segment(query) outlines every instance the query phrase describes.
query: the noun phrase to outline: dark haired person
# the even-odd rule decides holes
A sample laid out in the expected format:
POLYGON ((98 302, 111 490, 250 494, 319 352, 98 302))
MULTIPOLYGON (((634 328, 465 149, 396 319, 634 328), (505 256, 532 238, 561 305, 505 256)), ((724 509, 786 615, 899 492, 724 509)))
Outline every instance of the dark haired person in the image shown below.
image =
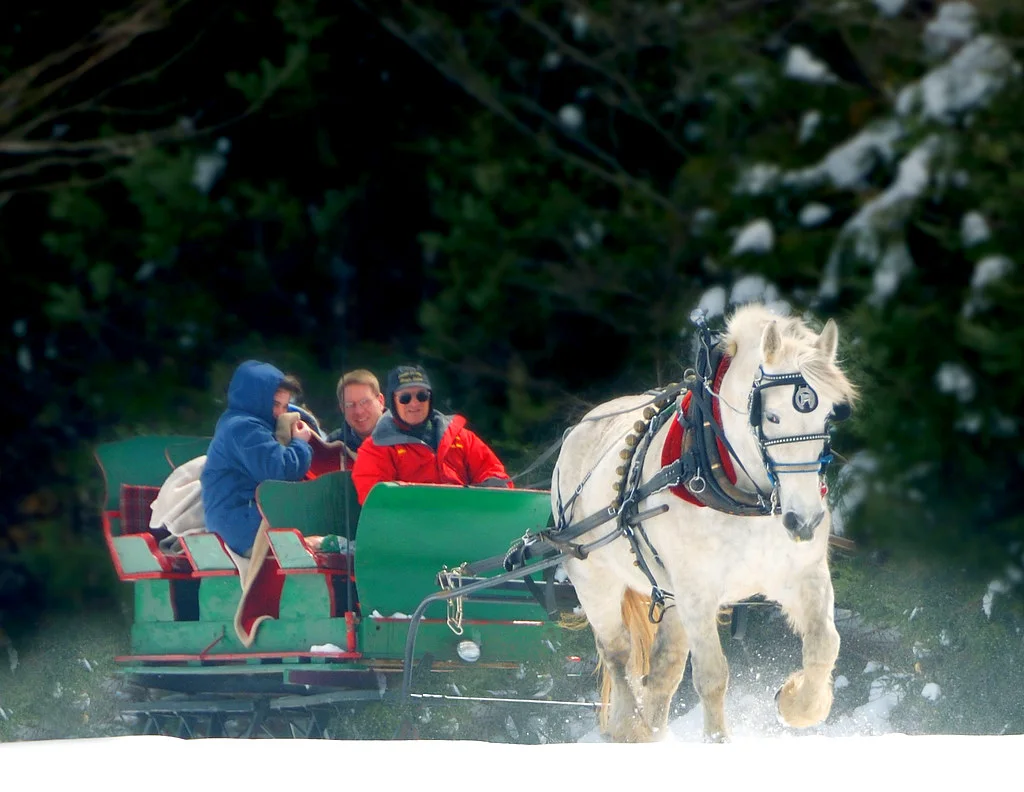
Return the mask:
POLYGON ((300 420, 292 424, 290 437, 285 445, 274 436, 278 417, 289 410, 291 397, 301 391, 298 382, 269 363, 249 360, 239 365, 232 377, 228 391, 228 407, 218 420, 200 478, 203 507, 208 530, 219 535, 227 546, 239 556, 248 557, 261 522, 261 516, 255 500, 255 491, 260 482, 270 479, 297 481, 304 478, 312 462, 311 428, 300 420))

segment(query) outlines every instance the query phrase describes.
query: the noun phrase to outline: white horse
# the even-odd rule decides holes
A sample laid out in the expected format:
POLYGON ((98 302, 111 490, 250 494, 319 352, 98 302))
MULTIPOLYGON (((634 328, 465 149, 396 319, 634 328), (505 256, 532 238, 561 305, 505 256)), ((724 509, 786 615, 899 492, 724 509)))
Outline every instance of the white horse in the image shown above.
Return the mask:
MULTIPOLYGON (((556 520, 555 536, 568 536, 584 558, 572 558, 565 563, 594 635, 610 697, 602 715, 602 729, 615 742, 655 741, 666 734, 670 701, 682 678, 688 654, 692 655, 693 682, 703 706, 705 740, 727 741, 724 707, 729 672, 719 639, 717 616, 721 607, 759 593, 780 605, 803 644, 803 666, 789 677, 776 696, 780 717, 792 727, 808 727, 824 721, 832 706, 832 674, 841 641, 834 625, 834 597, 828 564, 829 513, 820 476, 828 460, 828 421, 847 416, 857 391, 836 364, 838 327, 829 319, 819 336, 798 319, 778 317, 759 304, 736 310, 717 349, 724 355, 716 393, 715 371, 700 371, 692 402, 703 396, 706 407, 717 400, 726 453, 708 469, 699 469, 701 457, 684 455, 681 484, 693 493, 724 492, 733 513, 690 503, 663 487, 673 472, 662 473, 662 451, 683 398, 673 400, 656 418, 649 394, 623 397, 597 407, 567 433, 553 474, 552 499, 556 520), (724 477, 718 463, 735 467, 733 488, 724 477), (642 460, 636 450, 649 445, 642 460)), ((710 362, 715 351, 705 330, 703 356, 710 362)), ((716 445, 710 422, 703 423, 705 445, 716 445)))

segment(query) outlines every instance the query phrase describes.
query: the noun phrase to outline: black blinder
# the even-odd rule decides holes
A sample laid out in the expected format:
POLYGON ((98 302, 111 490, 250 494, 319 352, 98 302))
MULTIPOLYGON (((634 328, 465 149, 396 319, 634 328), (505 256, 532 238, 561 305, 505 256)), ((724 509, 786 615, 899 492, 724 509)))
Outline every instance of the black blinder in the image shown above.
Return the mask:
POLYGON ((852 409, 849 403, 845 402, 838 402, 833 405, 830 420, 836 422, 846 421, 851 415, 852 409))
POLYGON ((760 427, 762 422, 762 405, 761 392, 759 388, 756 388, 752 391, 749 408, 749 421, 751 426, 756 427, 760 427))

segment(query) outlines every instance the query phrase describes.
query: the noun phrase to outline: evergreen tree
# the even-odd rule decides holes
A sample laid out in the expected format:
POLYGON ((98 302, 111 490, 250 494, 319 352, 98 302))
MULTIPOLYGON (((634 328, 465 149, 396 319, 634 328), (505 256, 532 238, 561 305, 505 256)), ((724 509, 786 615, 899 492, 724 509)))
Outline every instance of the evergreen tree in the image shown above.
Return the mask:
POLYGON ((838 317, 849 343, 844 352, 864 385, 865 401, 839 445, 861 454, 848 475, 867 496, 857 510, 848 484, 848 529, 862 540, 948 554, 968 552, 1002 564, 1009 539, 1023 539, 1015 481, 1023 459, 1014 409, 1023 377, 1016 338, 1017 275, 1012 256, 1020 226, 1015 198, 1022 152, 1014 110, 1020 106, 1019 36, 1024 20, 1018 3, 808 2, 793 4, 610 2, 482 4, 454 13, 437 3, 408 3, 381 15, 382 23, 479 103, 460 137, 433 140, 432 193, 441 228, 424 237, 429 276, 436 289, 422 311, 426 350, 472 371, 481 393, 507 392, 505 432, 514 433, 547 414, 565 420, 575 408, 557 389, 596 394, 673 379, 687 362, 676 339, 689 309, 700 302, 714 314, 752 297, 782 300, 793 310, 838 317), (600 349, 595 367, 583 346, 600 349))

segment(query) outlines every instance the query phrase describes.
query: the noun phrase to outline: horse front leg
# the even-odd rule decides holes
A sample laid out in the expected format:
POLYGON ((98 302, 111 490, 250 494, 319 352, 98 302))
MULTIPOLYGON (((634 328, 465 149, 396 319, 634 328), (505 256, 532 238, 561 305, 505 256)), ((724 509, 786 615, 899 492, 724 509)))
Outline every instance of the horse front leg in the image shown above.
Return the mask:
POLYGON ((784 722, 791 727, 804 728, 816 725, 825 720, 830 712, 833 700, 832 675, 840 646, 840 638, 834 623, 834 593, 827 566, 823 565, 800 586, 792 603, 780 602, 794 630, 802 639, 803 668, 790 675, 776 695, 779 714, 784 722))
POLYGON ((706 742, 728 742, 729 735, 725 720, 724 703, 728 685, 729 669, 721 644, 718 632, 717 614, 718 610, 717 603, 706 603, 686 605, 681 601, 677 603, 685 632, 689 639, 694 688, 700 697, 704 715, 704 738, 706 742))
POLYGON ((642 714, 654 738, 663 738, 667 733, 668 718, 671 701, 682 679, 689 650, 687 635, 675 608, 668 608, 656 634, 650 655, 650 669, 641 682, 639 703, 642 714))

